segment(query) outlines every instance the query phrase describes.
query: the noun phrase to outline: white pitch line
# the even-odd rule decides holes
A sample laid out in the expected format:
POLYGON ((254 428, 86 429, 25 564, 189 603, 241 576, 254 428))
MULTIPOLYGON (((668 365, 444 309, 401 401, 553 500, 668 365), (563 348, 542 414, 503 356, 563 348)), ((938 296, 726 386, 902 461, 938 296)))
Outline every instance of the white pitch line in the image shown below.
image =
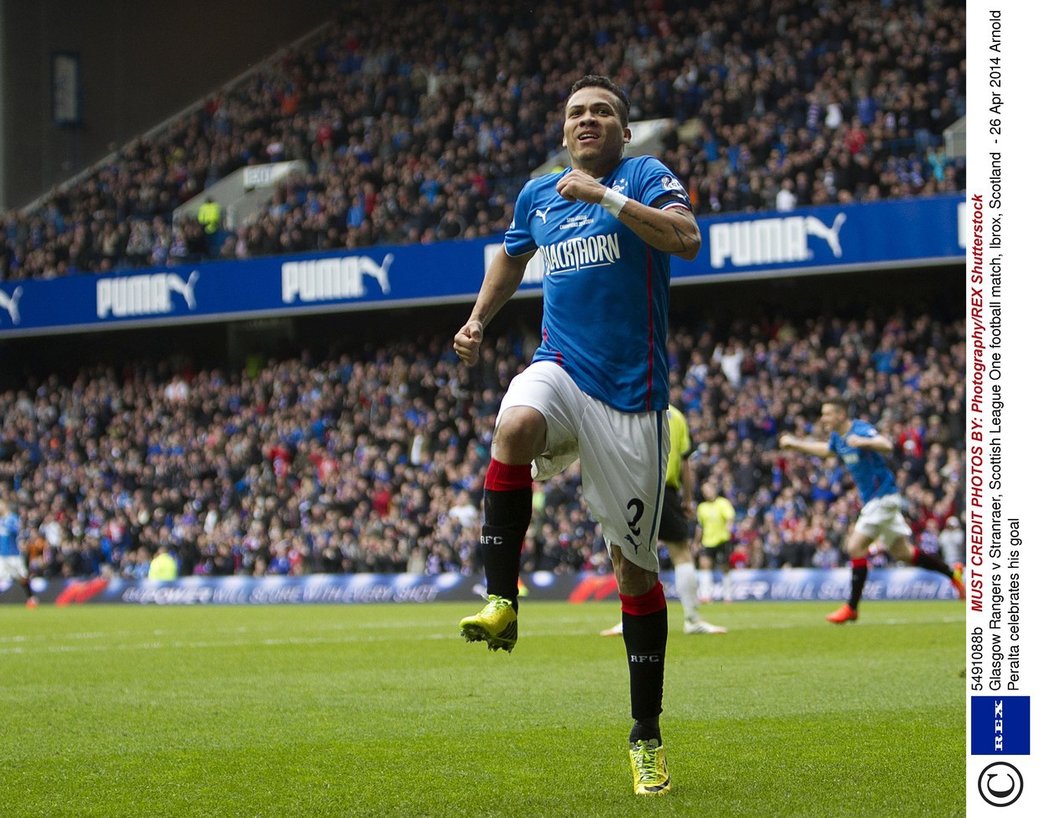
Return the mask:
MULTIPOLYGON (((111 635, 104 632, 65 633, 30 637, 16 635, 0 638, 0 644, 12 644, 12 647, 0 647, 0 655, 27 655, 40 653, 61 654, 88 652, 151 650, 199 650, 257 646, 273 647, 303 645, 372 643, 423 639, 432 640, 458 640, 462 638, 453 627, 446 632, 421 634, 405 622, 378 622, 360 626, 353 623, 330 623, 319 627, 322 631, 340 633, 342 636, 290 637, 262 637, 262 633, 271 632, 277 628, 262 628, 258 639, 245 638, 189 641, 184 640, 85 644, 91 640, 104 638, 111 635), (82 644, 47 644, 46 640, 65 640, 82 640, 82 644), (389 631, 378 635, 371 632, 376 630, 389 631)), ((521 638, 544 638, 562 636, 599 636, 589 618, 570 617, 544 620, 543 627, 523 629, 521 638)), ((918 620, 914 619, 864 620, 847 624, 847 628, 885 626, 914 626, 924 624, 963 624, 966 616, 947 616, 938 618, 918 620)), ((737 632, 807 628, 828 628, 827 623, 806 620, 793 622, 734 624, 727 635, 737 632)), ((245 625, 220 631, 242 635, 252 633, 252 629, 245 625)), ((152 636, 163 636, 177 631, 160 629, 151 631, 152 636)))

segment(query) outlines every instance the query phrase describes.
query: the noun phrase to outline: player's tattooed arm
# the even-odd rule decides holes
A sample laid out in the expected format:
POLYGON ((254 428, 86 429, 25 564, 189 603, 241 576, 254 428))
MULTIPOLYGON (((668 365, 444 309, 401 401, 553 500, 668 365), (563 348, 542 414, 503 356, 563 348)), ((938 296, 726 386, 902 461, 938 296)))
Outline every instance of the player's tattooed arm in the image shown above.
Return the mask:
POLYGON ((570 201, 583 201, 602 205, 653 248, 690 260, 696 257, 701 245, 701 237, 695 217, 690 209, 684 206, 663 207, 651 207, 608 188, 593 177, 582 171, 574 169, 559 179, 555 190, 564 198, 570 201))
POLYGON ((650 207, 630 198, 619 213, 620 220, 654 248, 690 260, 696 257, 701 245, 701 236, 694 216, 688 209, 677 207, 658 209, 650 207))

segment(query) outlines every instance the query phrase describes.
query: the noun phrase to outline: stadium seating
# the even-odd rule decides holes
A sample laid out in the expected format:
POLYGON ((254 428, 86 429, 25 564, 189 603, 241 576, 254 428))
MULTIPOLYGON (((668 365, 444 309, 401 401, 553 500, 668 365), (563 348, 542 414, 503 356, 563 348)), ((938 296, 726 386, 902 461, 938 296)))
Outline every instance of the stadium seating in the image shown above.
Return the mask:
MULTIPOLYGON (((468 370, 457 362, 445 337, 375 346, 369 353, 311 362, 298 356, 232 372, 130 364, 122 371, 85 366, 71 380, 57 377, 0 393, 0 485, 20 511, 33 570, 44 576, 145 575, 151 555, 162 545, 174 545, 183 573, 250 574, 393 571, 474 573, 483 474, 499 394, 529 355, 524 339, 502 338, 487 349, 479 366, 468 370)), ((673 396, 686 412, 699 450, 691 461, 699 481, 713 479, 738 510, 737 534, 752 568, 841 560, 842 539, 860 501, 839 466, 775 450, 778 432, 808 432, 829 389, 841 393, 895 439, 901 480, 916 533, 941 531, 961 509, 964 372, 963 324, 903 312, 881 322, 827 318, 743 329, 728 335, 678 326, 671 338, 673 396)), ((537 484, 536 511, 524 556, 528 567, 559 571, 608 568, 604 546, 582 502, 578 472, 572 470, 548 484, 537 484)))
POLYGON ((683 178, 698 214, 911 196, 965 189, 964 164, 945 155, 942 134, 964 111, 964 4, 845 2, 831 6, 788 0, 698 4, 671 0, 591 3, 583 16, 574 5, 545 0, 525 7, 481 2, 448 4, 430 0, 405 5, 393 16, 385 3, 358 3, 344 10, 325 39, 286 54, 231 91, 218 93, 157 137, 136 139, 82 180, 51 195, 35 212, 0 215, 0 280, 10 280, 387 243, 415 243, 498 233, 509 224, 512 199, 525 178, 560 147, 560 106, 582 68, 610 73, 631 92, 633 119, 673 117, 680 125, 661 156, 683 178), (277 186, 266 206, 236 230, 208 234, 192 215, 172 220, 176 207, 240 167, 300 159, 310 169, 277 186))
MULTIPOLYGON (((598 0, 581 16, 574 4, 442 3, 425 0, 398 8, 369 2, 342 9, 324 39, 284 53, 236 88, 217 93, 161 134, 124 145, 112 160, 46 199, 37 210, 0 215, 0 281, 388 243, 421 243, 500 233, 521 183, 560 148, 562 106, 568 87, 584 70, 609 73, 630 91, 633 119, 672 118, 677 124, 661 155, 687 185, 696 214, 906 197, 965 189, 964 164, 944 154, 942 132, 964 113, 964 3, 812 3, 790 0, 698 4, 673 0, 598 0), (214 218, 172 217, 177 207, 239 168, 302 161, 308 170, 288 177, 240 228, 209 233, 214 218)), ((477 370, 462 370, 443 338, 377 347, 359 358, 275 359, 257 371, 179 371, 157 362, 116 371, 87 365, 71 380, 55 375, 0 394, 0 486, 20 509, 33 569, 44 576, 145 575, 151 555, 163 544, 176 545, 183 573, 250 574, 350 571, 476 572, 477 515, 488 442, 500 393, 526 357, 523 338, 487 351, 477 370)), ((672 336, 672 378, 699 447, 692 464, 699 478, 714 480, 737 508, 741 560, 752 567, 834 563, 859 501, 838 467, 775 451, 778 431, 808 431, 824 393, 841 391, 898 443, 900 473, 917 539, 940 532, 961 509, 964 368, 961 323, 904 312, 883 321, 822 318, 722 332, 678 326, 672 336)), ((535 518, 524 555, 529 567, 559 571, 608 568, 606 553, 582 503, 578 475, 572 471, 537 489, 535 518)))

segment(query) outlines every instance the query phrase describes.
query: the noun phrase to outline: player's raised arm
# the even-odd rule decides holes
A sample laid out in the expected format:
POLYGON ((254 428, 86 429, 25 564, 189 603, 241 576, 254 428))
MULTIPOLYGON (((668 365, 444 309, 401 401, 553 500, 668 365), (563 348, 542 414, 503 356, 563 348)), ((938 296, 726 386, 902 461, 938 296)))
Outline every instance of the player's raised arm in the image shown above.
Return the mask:
POLYGON ((853 434, 846 437, 845 440, 846 444, 854 448, 870 450, 883 454, 889 454, 893 452, 893 445, 890 440, 881 434, 869 437, 866 436, 853 434))
POLYGON ((781 449, 798 451, 805 454, 821 457, 828 457, 832 454, 828 442, 811 439, 803 439, 791 434, 783 434, 779 440, 779 445, 781 449))
POLYGON ((571 201, 585 201, 594 204, 600 204, 655 249, 690 260, 696 257, 701 245, 701 236, 695 217, 690 210, 683 207, 653 208, 607 187, 586 172, 574 169, 560 179, 555 189, 561 196, 571 201))
POLYGON ((619 215, 620 220, 629 227, 652 247, 690 261, 696 258, 702 243, 701 235, 695 217, 691 211, 680 207, 671 207, 664 209, 649 207, 633 199, 628 199, 619 215))
POLYGON ((454 337, 453 346, 454 350, 461 360, 470 366, 474 365, 479 357, 479 351, 485 328, 502 307, 513 295, 521 284, 526 266, 533 253, 528 253, 518 256, 509 256, 503 248, 490 263, 470 317, 454 337))

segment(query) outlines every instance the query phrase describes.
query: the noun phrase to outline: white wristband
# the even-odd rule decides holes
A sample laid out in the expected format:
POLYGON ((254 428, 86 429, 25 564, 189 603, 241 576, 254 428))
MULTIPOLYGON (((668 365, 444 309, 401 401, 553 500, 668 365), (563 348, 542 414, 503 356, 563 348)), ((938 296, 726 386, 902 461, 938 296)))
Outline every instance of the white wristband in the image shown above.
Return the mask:
POLYGON ((607 188, 599 204, 613 216, 617 218, 628 200, 627 196, 611 188, 607 188))

